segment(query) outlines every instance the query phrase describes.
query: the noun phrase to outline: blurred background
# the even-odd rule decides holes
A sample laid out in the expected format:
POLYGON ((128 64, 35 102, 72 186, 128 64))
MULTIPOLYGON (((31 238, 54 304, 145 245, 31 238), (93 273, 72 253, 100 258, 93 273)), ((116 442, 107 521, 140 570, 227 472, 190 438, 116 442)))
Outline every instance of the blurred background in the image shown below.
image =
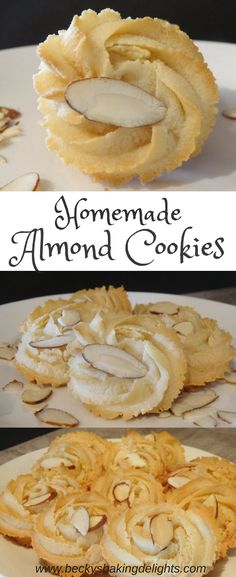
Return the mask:
MULTIPOLYGON (((86 288, 94 288, 97 286, 110 285, 117 286, 124 285, 125 289, 129 291, 135 291, 158 292, 179 294, 203 291, 215 291, 217 296, 217 289, 225 289, 228 287, 236 287, 236 272, 206 272, 196 271, 192 272, 134 271, 120 271, 116 272, 112 271, 64 272, 35 272, 0 272, 0 304, 23 299, 53 294, 69 293, 78 290, 86 288)), ((219 295, 224 294, 219 290, 219 295)))
POLYGON ((194 39, 236 42, 236 0, 156 0, 130 0, 126 2, 119 0, 9 0, 1 3, 0 28, 0 49, 24 45, 36 44, 41 41, 50 33, 55 33, 59 29, 67 28, 74 14, 79 14, 82 10, 90 8, 98 11, 107 7, 120 11, 123 17, 139 17, 148 16, 166 19, 173 23, 176 23, 194 39))

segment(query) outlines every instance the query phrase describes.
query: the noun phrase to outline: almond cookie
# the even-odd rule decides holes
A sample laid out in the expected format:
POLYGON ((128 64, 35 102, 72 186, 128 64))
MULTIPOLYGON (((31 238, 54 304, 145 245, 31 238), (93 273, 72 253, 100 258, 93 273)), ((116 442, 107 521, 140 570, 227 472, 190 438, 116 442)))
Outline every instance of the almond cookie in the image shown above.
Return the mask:
POLYGON ((51 384, 56 387, 66 384, 68 380, 68 346, 74 339, 74 329, 80 322, 89 321, 94 318, 99 310, 109 311, 118 309, 130 312, 130 304, 127 296, 123 288, 102 287, 94 289, 78 291, 68 299, 48 300, 42 306, 38 307, 29 315, 24 324, 22 339, 15 358, 17 368, 30 380, 34 380, 40 384, 51 384))
POLYGON ((211 482, 207 479, 200 477, 187 483, 183 486, 168 493, 166 497, 168 502, 178 504, 183 508, 188 510, 194 507, 195 509, 199 506, 207 507, 213 516, 219 526, 219 556, 225 557, 229 548, 234 548, 236 545, 236 488, 230 487, 226 484, 221 485, 215 482, 211 482))
MULTIPOLYGON (((95 493, 89 493, 74 492, 64 497, 57 497, 48 510, 38 515, 35 521, 33 534, 32 538, 33 546, 38 555, 47 565, 60 566, 60 577, 68 573, 65 569, 66 566, 76 566, 81 567, 87 563, 95 568, 95 567, 103 564, 103 560, 100 543, 112 513, 112 508, 110 503, 99 495, 95 493)), ((84 570, 78 571, 78 573, 84 573, 84 570)))
POLYGON ((201 386, 207 383, 223 377, 225 372, 230 370, 230 362, 235 354, 235 350, 232 345, 232 336, 228 333, 220 328, 215 320, 208 318, 202 317, 194 308, 181 306, 174 303, 161 301, 162 302, 150 303, 147 305, 136 305, 134 312, 137 314, 149 315, 156 319, 157 323, 161 322, 167 326, 173 328, 181 340, 188 362, 188 369, 186 386, 201 386))
POLYGON ((104 472, 104 462, 111 446, 110 442, 92 433, 86 431, 82 432, 76 431, 54 438, 47 451, 36 463, 33 469, 38 473, 63 467, 67 470, 73 471, 75 477, 80 486, 89 485, 93 479, 104 472))
POLYGON ((134 315, 121 320, 120 315, 100 315, 96 317, 96 327, 94 322, 84 326, 78 325, 76 333, 80 334, 83 328, 82 339, 85 344, 87 337, 87 343, 82 350, 75 351, 69 362, 70 371, 69 388, 73 395, 78 398, 95 414, 111 419, 121 416, 127 420, 150 411, 155 407, 158 412, 169 408, 184 386, 186 369, 186 361, 181 344, 174 330, 169 329, 147 317, 134 315))
POLYGON ((163 575, 171 572, 171 566, 179 566, 185 575, 193 574, 189 570, 186 574, 186 567, 197 566, 200 577, 210 572, 217 558, 217 527, 208 509, 186 510, 176 505, 163 503, 158 505, 141 505, 135 509, 127 510, 111 521, 101 543, 103 555, 110 565, 121 563, 127 567, 127 574, 132 574, 132 567, 135 566, 156 564, 163 569, 163 575))
POLYGON ((214 78, 197 47, 179 27, 157 18, 122 19, 119 13, 107 8, 99 13, 87 10, 74 17, 68 29, 52 35, 39 45, 38 52, 41 62, 39 70, 34 79, 35 88, 39 96, 39 109, 43 116, 43 123, 47 131, 47 145, 49 150, 55 150, 66 164, 72 164, 98 181, 107 181, 113 184, 124 183, 137 176, 144 182, 150 181, 164 172, 173 170, 194 155, 199 153, 215 122, 218 93, 214 78))
POLYGON ((111 502, 113 506, 120 510, 123 509, 134 507, 145 502, 149 503, 158 503, 164 501, 163 488, 160 482, 150 473, 145 472, 141 468, 129 467, 122 469, 109 470, 92 483, 91 490, 99 493, 111 502))
POLYGON ((52 501, 57 495, 64 494, 76 489, 78 485, 74 475, 69 470, 65 471, 61 470, 46 471, 39 476, 30 473, 18 476, 15 480, 11 480, 0 496, 0 533, 6 536, 13 538, 18 543, 27 547, 31 547, 31 537, 33 520, 38 513, 46 509, 52 501))
POLYGON ((107 465, 116 471, 121 469, 128 470, 131 466, 135 469, 150 473, 161 481, 165 476, 168 471, 175 467, 184 463, 184 452, 178 440, 168 433, 152 434, 144 436, 135 431, 130 431, 126 436, 121 438, 119 442, 113 444, 107 461, 107 465))

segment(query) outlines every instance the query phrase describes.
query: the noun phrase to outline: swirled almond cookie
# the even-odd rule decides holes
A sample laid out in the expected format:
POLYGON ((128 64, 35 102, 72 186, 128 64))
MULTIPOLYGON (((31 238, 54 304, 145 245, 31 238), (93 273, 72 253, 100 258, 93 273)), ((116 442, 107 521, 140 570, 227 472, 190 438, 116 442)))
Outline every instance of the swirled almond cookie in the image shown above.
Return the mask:
POLYGON ((103 561, 100 544, 104 531, 107 526, 112 513, 112 505, 99 495, 95 493, 87 493, 75 492, 63 497, 56 498, 48 510, 37 516, 34 525, 34 530, 32 538, 33 546, 39 557, 48 564, 56 565, 61 567, 60 575, 64 575, 66 566, 81 566, 86 563, 95 567, 103 561))
POLYGON ((84 327, 77 326, 77 334, 83 329, 83 342, 85 343, 87 334, 87 345, 70 359, 70 379, 68 385, 73 395, 81 400, 94 414, 109 418, 115 418, 120 415, 127 420, 140 414, 145 414, 155 407, 158 412, 169 408, 184 386, 186 367, 186 361, 181 344, 175 332, 161 325, 157 326, 155 320, 142 316, 131 316, 121 320, 120 316, 106 314, 105 318, 99 317, 99 322, 94 323, 91 332, 91 324, 84 327))
POLYGON ((176 476, 177 480, 176 483, 170 485, 178 487, 178 477, 186 478, 186 480, 191 480, 195 479, 199 477, 203 477, 221 484, 226 482, 236 488, 236 465, 232 463, 226 459, 215 457, 200 457, 186 463, 184 466, 172 472, 171 477, 173 481, 176 476))
POLYGON ((191 156, 199 153, 215 122, 218 93, 214 79, 196 45, 177 26, 156 18, 122 19, 119 13, 106 9, 97 14, 91 10, 84 11, 80 16, 75 16, 68 30, 60 31, 58 35, 50 35, 39 47, 38 52, 41 59, 40 68, 34 79, 35 88, 39 96, 39 109, 44 117, 43 123, 47 130, 47 145, 50 150, 55 150, 65 163, 74 165, 98 181, 106 180, 114 184, 125 182, 136 176, 143 182, 152 180, 166 171, 172 171, 191 156))
POLYGON ((31 541, 32 525, 35 515, 47 508, 51 502, 57 495, 66 494, 70 491, 77 489, 78 485, 74 475, 69 470, 65 471, 61 470, 45 471, 43 475, 38 476, 30 473, 18 476, 15 480, 11 480, 0 496, 0 533, 13 538, 20 544, 26 546, 31 546, 31 541))
POLYGON ((158 323, 161 322, 167 326, 173 328, 181 339, 188 362, 187 385, 201 386, 224 376, 224 373, 230 370, 230 362, 234 356, 235 352, 232 343, 232 336, 227 332, 221 329, 216 321, 212 319, 200 316, 196 310, 190 307, 181 306, 171 302, 158 302, 145 305, 136 305, 134 312, 137 314, 148 314, 155 318, 158 323))
POLYGON ((158 503, 164 501, 163 488, 160 482, 150 473, 145 472, 141 468, 129 467, 122 469, 109 470, 92 483, 91 490, 99 493, 111 502, 113 506, 120 510, 123 509, 134 507, 145 502, 149 503, 158 503))
POLYGON ((88 486, 90 482, 100 474, 104 473, 104 461, 111 445, 110 442, 92 433, 86 432, 73 432, 54 438, 47 451, 36 463, 34 467, 34 471, 38 472, 51 470, 60 467, 73 471, 75 478, 80 485, 85 484, 88 486))
POLYGON ((179 566, 185 575, 191 575, 190 567, 198 567, 199 576, 205 575, 212 569, 217 557, 217 526, 207 509, 186 510, 176 505, 163 503, 158 505, 145 504, 130 510, 127 510, 111 520, 107 530, 102 539, 101 545, 103 554, 107 562, 112 566, 121 563, 127 567, 127 574, 132 574, 132 566, 157 564, 163 571, 163 575, 167 575, 173 566, 179 566), (189 566, 189 570, 186 574, 186 566, 189 566))
POLYGON ((219 556, 225 557, 228 549, 236 547, 236 489, 226 484, 221 485, 215 482, 211 482, 207 479, 199 477, 199 478, 189 482, 179 488, 168 492, 166 497, 168 502, 177 504, 186 509, 196 508, 202 505, 209 509, 219 526, 219 556))
POLYGON ((30 380, 34 380, 41 384, 51 384, 56 387, 66 384, 68 380, 68 346, 74 339, 74 330, 78 323, 91 321, 96 315, 99 310, 110 311, 119 309, 130 311, 130 306, 128 298, 123 288, 102 287, 95 289, 79 291, 68 299, 48 300, 41 306, 36 308, 28 317, 23 327, 24 331, 15 359, 17 368, 30 380))
POLYGON ((166 472, 178 464, 184 463, 184 452, 179 442, 171 435, 167 433, 159 434, 152 434, 144 436, 135 431, 131 431, 124 437, 122 437, 119 443, 113 443, 107 462, 113 470, 128 469, 132 467, 139 470, 150 473, 160 480, 165 476, 166 472))

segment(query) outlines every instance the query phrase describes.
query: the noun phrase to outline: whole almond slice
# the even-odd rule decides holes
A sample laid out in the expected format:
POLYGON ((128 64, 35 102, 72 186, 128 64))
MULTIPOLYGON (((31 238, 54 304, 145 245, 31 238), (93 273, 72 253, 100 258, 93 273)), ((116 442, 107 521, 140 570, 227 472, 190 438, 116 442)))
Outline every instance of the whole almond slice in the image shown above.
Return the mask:
POLYGON ((106 345, 99 344, 95 345, 87 345, 82 351, 82 355, 85 360, 95 368, 118 378, 128 378, 135 379, 144 377, 147 372, 147 367, 135 357, 123 350, 111 345, 106 345))
POLYGON ((174 325, 173 327, 177 333, 184 336, 188 336, 192 333, 194 329, 192 323, 188 321, 183 321, 185 322, 181 322, 174 325))
POLYGON ((41 463, 41 467, 42 467, 46 469, 50 469, 59 467, 62 465, 66 466, 64 467, 72 468, 74 467, 72 462, 69 460, 63 457, 46 457, 41 463))
POLYGON ((168 484, 172 487, 177 489, 182 487, 188 483, 189 481, 189 479, 183 476, 177 475, 173 475, 168 478, 168 484))
POLYGON ((13 380, 5 384, 2 389, 3 391, 12 392, 16 392, 21 391, 24 386, 23 382, 20 381, 16 379, 13 379, 13 380))
POLYGON ((214 404, 212 407, 207 405, 206 406, 188 411, 183 415, 184 420, 188 420, 192 422, 193 422, 199 419, 210 416, 215 417, 216 413, 214 408, 214 404))
POLYGON ((78 419, 73 416, 64 410, 52 408, 46 408, 37 413, 37 417, 40 421, 54 426, 67 427, 73 427, 78 425, 79 423, 78 419))
POLYGON ((223 421, 228 424, 236 424, 236 412, 234 412, 223 410, 221 410, 217 412, 217 416, 223 421))
POLYGON ((236 371, 230 371, 232 372, 228 372, 224 374, 224 380, 229 383, 232 384, 236 384, 236 371))
POLYGON ((167 515, 163 513, 164 514, 157 515, 151 518, 150 523, 150 530, 153 541, 161 550, 167 548, 170 543, 173 539, 174 531, 172 522, 169 520, 167 515))
POLYGON ((27 173, 23 175, 16 178, 5 185, 0 189, 2 191, 36 191, 38 187, 40 179, 39 175, 36 173, 31 172, 33 173, 27 173))
POLYGON ((83 115, 87 119, 116 126, 128 128, 151 125, 155 124, 164 118, 166 112, 166 108, 164 104, 154 96, 138 87, 121 80, 116 80, 109 78, 90 78, 71 82, 67 87, 65 91, 65 99, 70 107, 83 115))
POLYGON ((36 507, 50 501, 54 498, 56 497, 56 492, 50 493, 49 491, 48 493, 42 494, 32 498, 28 500, 25 504, 26 507, 36 507))
POLYGON ((22 406, 28 411, 35 415, 42 410, 47 407, 47 402, 45 401, 41 402, 40 402, 33 404, 26 403, 22 402, 22 406))
POLYGON ((214 518, 217 518, 218 516, 218 501, 215 495, 213 494, 212 494, 208 496, 202 504, 206 507, 211 509, 213 514, 214 518))
POLYGON ((122 481, 113 486, 113 494, 114 498, 116 501, 121 503, 127 501, 129 497, 131 487, 130 483, 129 483, 125 481, 122 481))
POLYGON ((162 301, 160 302, 151 304, 149 307, 149 312, 153 313, 154 314, 162 314, 173 315, 177 313, 179 309, 179 307, 174 303, 167 301, 162 301))
POLYGON ((176 416, 181 417, 185 413, 191 410, 199 408, 210 404, 215 401, 218 397, 216 393, 213 389, 209 388, 204 389, 196 392, 187 392, 182 394, 173 404, 171 408, 171 412, 176 416))
POLYGON ((236 120, 236 107, 234 108, 230 108, 224 109, 222 113, 224 117, 228 118, 229 119, 236 120))
POLYGON ((218 424, 217 421, 217 419, 212 415, 206 415, 208 416, 203 416, 199 418, 192 422, 194 423, 195 425, 203 428, 216 428, 218 424))
POLYGON ((52 393, 52 388, 50 387, 43 387, 45 388, 31 389, 27 389, 26 387, 22 394, 22 400, 24 403, 33 405, 41 402, 44 401, 49 398, 49 397, 52 393))
POLYGON ((107 522, 107 518, 106 515, 91 515, 89 519, 89 532, 95 530, 96 530, 101 527, 107 522))
POLYGON ((59 348, 65 346, 70 343, 73 339, 73 333, 69 333, 64 335, 60 335, 47 339, 42 339, 30 342, 29 345, 34 348, 41 349, 48 349, 59 348))
POLYGON ((73 513, 70 519, 70 521, 73 526, 82 536, 86 536, 89 530, 89 525, 90 521, 89 519, 89 515, 87 511, 84 507, 80 507, 73 513))
POLYGON ((62 313, 61 317, 58 318, 58 321, 60 325, 67 328, 70 327, 74 326, 79 323, 80 319, 80 313, 76 310, 67 308, 63 310, 62 313))

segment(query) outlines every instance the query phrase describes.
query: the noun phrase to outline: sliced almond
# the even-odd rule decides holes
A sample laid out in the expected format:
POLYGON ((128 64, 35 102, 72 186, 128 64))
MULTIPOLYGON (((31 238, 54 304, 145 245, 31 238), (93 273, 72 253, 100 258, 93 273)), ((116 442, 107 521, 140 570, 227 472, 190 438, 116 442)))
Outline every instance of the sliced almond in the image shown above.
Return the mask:
POLYGON ((86 536, 89 530, 89 523, 90 525, 89 515, 87 511, 84 507, 81 507, 75 511, 72 515, 70 521, 73 526, 82 536, 86 536))
POLYGON ((106 523, 107 519, 106 515, 91 515, 89 521, 89 531, 97 530, 97 529, 101 527, 106 523))
POLYGON ((0 343, 0 359, 10 361, 14 359, 16 351, 16 348, 13 346, 7 343, 0 343))
POLYGON ((41 411, 37 413, 37 417, 40 421, 51 425, 63 427, 73 427, 79 424, 79 421, 73 416, 67 412, 60 409, 48 408, 46 408, 41 411))
POLYGON ((44 402, 39 402, 35 404, 31 404, 22 402, 22 406, 28 411, 35 415, 39 412, 43 410, 43 409, 47 407, 47 402, 46 402, 42 401, 44 402))
POLYGON ((127 460, 130 465, 134 467, 142 467, 146 465, 146 464, 145 460, 136 453, 135 452, 133 453, 129 453, 127 456, 127 460))
POLYGON ((236 424, 236 412, 234 412, 222 410, 217 412, 217 416, 223 421, 228 424, 236 424))
POLYGON ((218 516, 218 501, 215 495, 214 494, 210 494, 203 503, 204 506, 211 509, 214 517, 217 518, 218 516))
POLYGON ((22 390, 23 386, 24 386, 22 382, 16 379, 13 379, 13 380, 5 384, 2 389, 3 391, 12 392, 10 391, 17 392, 21 390, 22 390))
POLYGON ((236 120, 236 108, 226 108, 228 109, 224 109, 222 113, 224 117, 225 117, 229 119, 236 120))
POLYGON ((164 118, 166 111, 166 107, 162 102, 152 95, 138 87, 121 80, 116 80, 109 78, 90 78, 71 82, 67 87, 65 91, 65 99, 70 107, 83 115, 87 119, 112 125, 128 128, 155 124, 164 118))
POLYGON ((149 313, 150 312, 154 314, 162 314, 173 315, 177 313, 179 309, 179 307, 175 304, 171 302, 165 301, 157 303, 155 303, 150 305, 149 309, 149 313))
POLYGON ((199 391, 193 392, 187 392, 182 394, 173 404, 171 408, 171 412, 176 416, 180 417, 185 413, 190 410, 202 407, 210 404, 218 398, 217 394, 213 389, 209 388, 205 388, 199 391))
POLYGON ((49 493, 39 495, 36 497, 29 499, 25 504, 26 507, 36 507, 50 501, 51 500, 56 497, 56 492, 51 493, 47 492, 49 493))
POLYGON ((60 318, 58 318, 58 322, 64 327, 70 327, 74 326, 79 323, 80 319, 80 313, 76 310, 67 308, 62 311, 62 314, 60 318))
POLYGON ((168 484, 172 487, 177 489, 180 488, 185 485, 189 482, 189 479, 185 477, 178 475, 173 475, 175 476, 170 476, 168 479, 168 484))
POLYGON ((64 335, 60 335, 47 339, 42 339, 35 341, 31 341, 29 344, 31 347, 41 349, 48 349, 59 348, 65 346, 70 343, 73 339, 73 333, 69 333, 64 335))
POLYGON ((192 421, 193 422, 199 419, 210 416, 215 416, 215 414, 214 405, 213 407, 209 407, 207 404, 205 407, 194 409, 185 413, 184 412, 183 418, 186 420, 192 421))
POLYGON ((113 489, 112 493, 113 492, 114 499, 118 502, 124 502, 128 500, 130 492, 130 483, 127 483, 126 481, 122 481, 114 485, 113 489))
POLYGON ((232 384, 236 384, 236 371, 231 371, 233 372, 228 372, 224 374, 224 380, 229 383, 232 384))
POLYGON ((62 465, 66 466, 64 467, 72 468, 73 464, 71 461, 63 457, 46 457, 41 463, 41 467, 45 468, 46 469, 50 469, 59 467, 62 465))
POLYGON ((76 529, 72 526, 65 523, 61 523, 61 522, 57 524, 57 525, 61 533, 65 538, 70 540, 72 541, 76 541, 78 536, 78 533, 76 529))
POLYGON ((23 175, 16 178, 5 185, 0 189, 2 191, 33 191, 37 190, 40 179, 39 175, 36 173, 28 173, 23 175))
POLYGON ((192 323, 188 321, 184 321, 186 322, 181 322, 174 325, 173 327, 177 333, 183 335, 183 336, 187 336, 193 333, 194 328, 193 327, 192 323))
POLYGON ((206 415, 208 416, 204 416, 194 421, 193 424, 195 424, 197 426, 204 428, 213 428, 217 427, 217 419, 212 415, 206 415))
POLYGON ((43 387, 45 388, 31 389, 27 389, 26 387, 22 394, 22 401, 27 404, 36 404, 41 402, 49 398, 49 397, 52 393, 52 388, 50 387, 43 387))
POLYGON ((96 345, 88 345, 82 350, 82 355, 85 360, 95 368, 118 378, 130 378, 132 379, 141 378, 145 376, 147 372, 147 367, 132 355, 123 350, 111 345, 106 345, 98 344, 96 345))
POLYGON ((167 515, 163 513, 159 515, 154 516, 150 521, 150 530, 153 541, 161 550, 167 548, 170 543, 173 539, 174 531, 172 522, 169 520, 167 515))
POLYGON ((158 554, 160 550, 159 547, 155 544, 154 543, 150 533, 150 537, 144 536, 142 535, 142 531, 139 530, 141 529, 136 527, 132 528, 131 529, 131 534, 134 544, 143 552, 152 555, 158 554))

